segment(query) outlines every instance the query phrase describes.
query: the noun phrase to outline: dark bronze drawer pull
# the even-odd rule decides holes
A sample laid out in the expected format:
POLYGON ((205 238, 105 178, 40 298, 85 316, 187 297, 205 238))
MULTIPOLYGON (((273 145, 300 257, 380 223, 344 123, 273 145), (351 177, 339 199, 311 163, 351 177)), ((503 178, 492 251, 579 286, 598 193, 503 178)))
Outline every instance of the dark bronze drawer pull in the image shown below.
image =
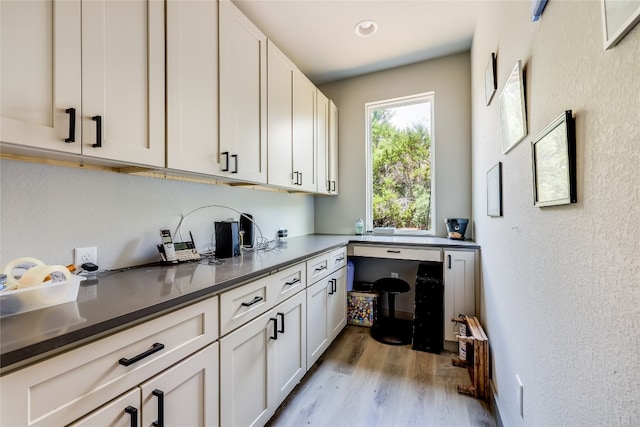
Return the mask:
POLYGON ((300 278, 296 278, 294 279, 290 282, 285 282, 285 285, 290 286, 300 282, 301 281, 300 278))
POLYGON ((152 347, 148 350, 130 359, 121 358, 118 363, 124 366, 129 366, 155 353, 165 348, 164 344, 158 343, 154 343, 152 347))
POLYGON ((263 298, 259 296, 256 296, 252 301, 248 302, 244 302, 240 305, 247 307, 248 307, 257 303, 263 300, 263 298))

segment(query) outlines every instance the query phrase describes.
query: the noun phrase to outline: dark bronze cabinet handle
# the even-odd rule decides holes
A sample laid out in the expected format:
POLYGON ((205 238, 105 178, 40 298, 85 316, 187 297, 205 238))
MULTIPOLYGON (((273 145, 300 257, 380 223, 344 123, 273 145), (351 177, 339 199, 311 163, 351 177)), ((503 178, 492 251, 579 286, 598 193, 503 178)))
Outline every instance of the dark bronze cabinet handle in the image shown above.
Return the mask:
POLYGON ((452 260, 451 255, 448 255, 448 269, 451 269, 452 267, 452 260))
POLYGON ((242 306, 248 307, 257 303, 263 300, 263 298, 259 296, 256 296, 252 301, 248 302, 242 302, 242 306))
POLYGON ((164 427, 164 392, 158 389, 154 389, 156 390, 153 390, 152 394, 158 398, 158 419, 151 424, 155 427, 164 427))
POLYGON ((284 313, 280 312, 276 314, 278 315, 276 316, 280 316, 281 324, 281 329, 278 329, 279 334, 280 333, 284 333, 285 331, 285 322, 284 313))
POLYGON ((74 108, 68 108, 64 111, 69 115, 69 134, 68 138, 64 139, 65 143, 71 143, 75 142, 75 129, 76 113, 76 109, 74 108))
POLYGON ((273 330, 273 334, 270 338, 274 340, 277 340, 278 337, 277 318, 273 317, 275 318, 269 318, 271 319, 269 320, 274 322, 273 330))
POLYGON ((230 172, 232 173, 237 173, 238 171, 238 155, 234 155, 236 154, 230 156, 234 159, 234 170, 230 172))
POLYGON ((221 155, 224 156, 225 156, 225 167, 221 170, 224 172, 228 172, 229 170, 229 152, 222 152, 221 155))
POLYGON ((330 191, 336 191, 336 181, 331 181, 332 185, 332 187, 330 191))
POLYGON ((92 145, 94 148, 98 148, 102 147, 102 117, 98 115, 99 116, 94 116, 93 115, 92 120, 96 122, 96 143, 92 145))
POLYGON ((315 268, 315 270, 313 271, 318 272, 324 270, 328 267, 325 266, 320 266, 322 267, 315 268))
POLYGON ((124 358, 119 359, 119 364, 125 366, 129 366, 155 353, 165 348, 164 344, 158 343, 154 343, 152 347, 148 350, 130 359, 124 358))
POLYGON ((130 427, 137 427, 138 425, 137 418, 138 420, 137 412, 138 412, 136 408, 132 406, 128 406, 125 408, 125 412, 130 415, 130 427))

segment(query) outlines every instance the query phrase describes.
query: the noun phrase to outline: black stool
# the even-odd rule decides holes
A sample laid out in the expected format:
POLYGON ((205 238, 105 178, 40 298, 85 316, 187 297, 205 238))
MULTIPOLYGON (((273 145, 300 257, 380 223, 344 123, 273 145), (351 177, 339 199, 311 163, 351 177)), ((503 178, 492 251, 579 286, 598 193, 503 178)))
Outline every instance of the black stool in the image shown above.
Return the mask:
POLYGON ((380 292, 380 299, 386 294, 388 297, 388 316, 384 316, 382 310, 382 304, 378 303, 377 311, 371 331, 372 337, 380 342, 393 345, 401 345, 411 343, 411 322, 395 318, 395 298, 397 294, 409 292, 411 286, 403 279, 386 277, 376 280, 373 284, 373 289, 380 292))

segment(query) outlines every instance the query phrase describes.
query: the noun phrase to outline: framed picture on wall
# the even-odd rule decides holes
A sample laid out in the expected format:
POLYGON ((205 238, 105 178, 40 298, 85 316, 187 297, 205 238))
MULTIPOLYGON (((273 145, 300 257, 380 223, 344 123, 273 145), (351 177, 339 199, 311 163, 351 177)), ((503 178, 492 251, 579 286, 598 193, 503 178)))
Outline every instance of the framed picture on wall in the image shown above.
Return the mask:
POLYGON ((575 203, 577 199, 576 192, 576 155, 575 122, 570 109, 563 113, 532 140, 532 153, 534 206, 540 207, 575 203))
POLYGON ((491 52, 491 57, 487 65, 485 73, 485 91, 486 105, 489 105, 497 89, 496 63, 496 54, 491 52))
POLYGON ((518 60, 504 87, 500 96, 500 111, 502 131, 502 143, 503 153, 507 153, 521 141, 527 134, 527 126, 525 100, 524 84, 522 68, 522 62, 518 60))
POLYGON ((604 46, 605 50, 613 47, 622 40, 629 31, 640 22, 640 0, 601 0, 602 18, 604 41, 604 46))
POLYGON ((487 186, 487 215, 493 217, 498 217, 502 216, 502 163, 500 161, 488 171, 486 176, 487 186))

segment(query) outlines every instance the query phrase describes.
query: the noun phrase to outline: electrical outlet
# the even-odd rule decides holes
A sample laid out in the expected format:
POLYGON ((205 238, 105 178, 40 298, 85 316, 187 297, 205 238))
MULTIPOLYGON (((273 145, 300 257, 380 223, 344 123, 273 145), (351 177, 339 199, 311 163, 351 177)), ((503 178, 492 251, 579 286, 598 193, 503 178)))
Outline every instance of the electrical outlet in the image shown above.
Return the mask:
POLYGON ((391 277, 394 278, 398 278, 399 276, 400 275, 396 272, 391 272, 391 277))
POLYGON ((79 269, 82 264, 87 263, 92 263, 98 266, 97 259, 97 247, 87 247, 85 248, 75 248, 75 261, 74 263, 79 269))
POLYGON ((523 419, 524 416, 524 411, 523 413, 524 406, 523 385, 520 378, 518 374, 516 374, 516 379, 518 386, 517 392, 517 396, 519 407, 520 414, 523 419))

